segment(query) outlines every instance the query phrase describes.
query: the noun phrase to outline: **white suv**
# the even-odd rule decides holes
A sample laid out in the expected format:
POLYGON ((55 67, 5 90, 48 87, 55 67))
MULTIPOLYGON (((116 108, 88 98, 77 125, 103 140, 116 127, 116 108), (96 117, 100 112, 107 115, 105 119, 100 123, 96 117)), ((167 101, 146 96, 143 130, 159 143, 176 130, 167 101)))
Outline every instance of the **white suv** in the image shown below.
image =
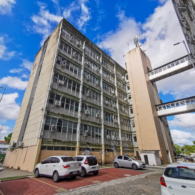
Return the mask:
POLYGON ((94 175, 98 175, 99 171, 99 165, 97 160, 95 156, 89 155, 80 155, 73 157, 79 162, 80 162, 82 167, 80 176, 83 177, 87 176, 86 175, 86 174, 93 173, 94 175))
POLYGON ((168 165, 165 170, 164 173, 160 179, 161 185, 161 195, 195 195, 195 163, 174 163, 169 165, 168 165))
POLYGON ((75 179, 76 177, 76 176, 80 175, 81 169, 81 163, 77 162, 73 157, 67 156, 53 156, 49 157, 40 163, 36 165, 35 170, 34 168, 35 177, 37 178, 40 176, 46 176, 53 177, 53 181, 56 182, 57 182, 61 179, 59 178, 70 178, 75 179))

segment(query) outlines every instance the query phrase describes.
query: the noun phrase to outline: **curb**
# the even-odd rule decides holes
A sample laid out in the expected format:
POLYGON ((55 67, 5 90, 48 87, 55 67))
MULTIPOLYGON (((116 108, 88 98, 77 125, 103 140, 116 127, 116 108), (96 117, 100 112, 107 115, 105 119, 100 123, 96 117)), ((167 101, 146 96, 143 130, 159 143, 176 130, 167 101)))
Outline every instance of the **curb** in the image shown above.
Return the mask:
POLYGON ((25 177, 11 179, 3 180, 1 179, 5 179, 3 178, 0 179, 2 181, 0 182, 5 182, 9 181, 16 180, 24 179, 33 177, 35 176, 23 176, 25 177))

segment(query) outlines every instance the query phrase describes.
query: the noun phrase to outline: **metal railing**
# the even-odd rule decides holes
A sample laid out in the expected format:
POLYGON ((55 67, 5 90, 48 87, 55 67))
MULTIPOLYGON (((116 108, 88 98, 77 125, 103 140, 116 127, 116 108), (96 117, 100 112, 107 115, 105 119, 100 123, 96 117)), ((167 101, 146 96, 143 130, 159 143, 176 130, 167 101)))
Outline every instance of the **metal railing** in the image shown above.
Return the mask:
POLYGON ((44 130, 43 137, 43 138, 47 139, 51 139, 63 141, 76 141, 76 134, 72 134, 61 132, 56 132, 58 131, 52 132, 49 130, 44 130))
POLYGON ((100 83, 98 82, 97 84, 92 82, 90 81, 92 80, 88 80, 85 78, 83 79, 84 83, 87 83, 85 84, 89 85, 96 89, 101 90, 100 83))
POLYGON ((131 129, 131 127, 129 126, 121 125, 121 129, 123 130, 130 131, 131 129))
POLYGON ((91 98, 90 96, 83 95, 82 98, 84 100, 96 105, 100 106, 101 105, 100 100, 99 98, 99 100, 91 98))
POLYGON ((101 119, 99 115, 99 117, 95 117, 88 115, 82 113, 81 116, 81 120, 89 121, 97 123, 101 123, 101 119))
POLYGON ((83 143, 87 142, 95 144, 102 144, 102 141, 100 137, 85 136, 84 136, 82 134, 80 137, 80 142, 85 142, 83 143))
POLYGON ((79 96, 79 91, 78 93, 75 89, 75 91, 64 86, 65 85, 61 85, 57 83, 55 83, 53 82, 51 86, 53 86, 51 87, 59 91, 67 94, 72 95, 78 98, 79 96))
POLYGON ((98 75, 100 78, 100 69, 99 71, 94 68, 93 69, 91 65, 85 63, 84 65, 85 67, 86 68, 96 75, 98 75))
POLYGON ((117 87, 121 90, 126 93, 126 87, 124 88, 118 85, 117 87))
POLYGON ((69 75, 75 78, 80 80, 81 79, 81 75, 76 74, 73 72, 72 72, 64 67, 63 67, 60 65, 56 63, 56 66, 55 64, 56 69, 60 70, 60 71, 69 75))
POLYGON ((115 85, 115 82, 108 77, 103 74, 103 79, 108 82, 112 84, 113 85, 115 85))
POLYGON ((158 111, 165 110, 178 107, 189 105, 195 104, 195 96, 188 98, 172 102, 166 103, 160 105, 156 105, 157 112, 158 111))
POLYGON ((79 41, 77 45, 72 39, 70 39, 72 38, 65 33, 63 32, 61 33, 62 35, 62 37, 72 45, 78 49, 82 52, 83 52, 83 44, 80 42, 79 41))
POLYGON ((103 92, 108 95, 114 98, 116 98, 116 92, 112 93, 111 91, 106 91, 108 90, 103 89, 103 92))
POLYGON ((122 146, 133 147, 133 143, 130 141, 122 141, 122 146))
POLYGON ((94 59, 85 49, 85 54, 91 59, 100 65, 101 64, 99 59, 98 61, 95 57, 94 59))
POLYGON ((114 108, 113 106, 109 104, 105 104, 105 101, 104 104, 104 108, 105 108, 114 112, 117 112, 117 107, 116 104, 114 108))
POLYGON ((104 119, 104 125, 113 127, 118 128, 119 124, 118 126, 118 121, 117 123, 110 121, 105 121, 104 119))
POLYGON ((120 146, 120 140, 116 140, 109 138, 111 139, 109 139, 105 137, 104 140, 105 144, 111 145, 120 146))
POLYGON ((120 109, 119 113, 124 116, 125 116, 129 117, 129 113, 125 111, 123 111, 120 109))
POLYGON ((189 61, 193 58, 189 56, 186 56, 173 62, 169 64, 167 64, 156 69, 151 71, 151 72, 148 73, 149 76, 154 75, 168 69, 172 68, 181 64, 182 63, 187 62, 185 61, 189 61))
POLYGON ((72 117, 78 118, 78 112, 70 110, 64 108, 59 106, 59 107, 48 103, 47 106, 47 111, 57 114, 60 114, 72 117))

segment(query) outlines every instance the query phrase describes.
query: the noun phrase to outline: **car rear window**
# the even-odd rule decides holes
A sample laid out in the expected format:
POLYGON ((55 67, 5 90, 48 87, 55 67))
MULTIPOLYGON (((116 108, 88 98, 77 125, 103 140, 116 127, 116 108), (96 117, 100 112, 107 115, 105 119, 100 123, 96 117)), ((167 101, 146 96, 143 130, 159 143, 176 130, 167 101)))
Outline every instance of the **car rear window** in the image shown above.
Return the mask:
POLYGON ((90 157, 87 157, 87 159, 89 163, 89 165, 96 165, 97 164, 97 160, 96 157, 92 157, 94 156, 90 157))
POLYGON ((81 161, 85 158, 83 157, 76 157, 74 158, 78 161, 81 161))
POLYGON ((172 178, 180 179, 184 179, 195 180, 195 171, 194 169, 180 168, 174 167, 176 168, 166 168, 166 169, 164 173, 165 176, 172 178))
POLYGON ((62 157, 60 158, 64 161, 63 162, 76 161, 73 157, 62 157))

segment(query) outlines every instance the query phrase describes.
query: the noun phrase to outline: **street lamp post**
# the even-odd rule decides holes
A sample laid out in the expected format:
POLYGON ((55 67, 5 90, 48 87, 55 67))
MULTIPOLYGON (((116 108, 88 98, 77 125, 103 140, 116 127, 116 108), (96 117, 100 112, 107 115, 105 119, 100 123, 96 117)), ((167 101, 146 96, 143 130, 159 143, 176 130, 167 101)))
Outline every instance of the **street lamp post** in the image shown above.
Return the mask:
POLYGON ((0 86, 0 88, 3 88, 3 92, 1 97, 0 98, 0 103, 2 99, 6 88, 0 86))
MULTIPOLYGON (((185 47, 188 54, 190 60, 190 53, 188 49, 185 41, 184 40, 180 42, 174 44, 174 46, 179 45, 181 43, 183 43, 185 47)), ((192 64, 195 70, 195 64, 193 62, 192 64)))

